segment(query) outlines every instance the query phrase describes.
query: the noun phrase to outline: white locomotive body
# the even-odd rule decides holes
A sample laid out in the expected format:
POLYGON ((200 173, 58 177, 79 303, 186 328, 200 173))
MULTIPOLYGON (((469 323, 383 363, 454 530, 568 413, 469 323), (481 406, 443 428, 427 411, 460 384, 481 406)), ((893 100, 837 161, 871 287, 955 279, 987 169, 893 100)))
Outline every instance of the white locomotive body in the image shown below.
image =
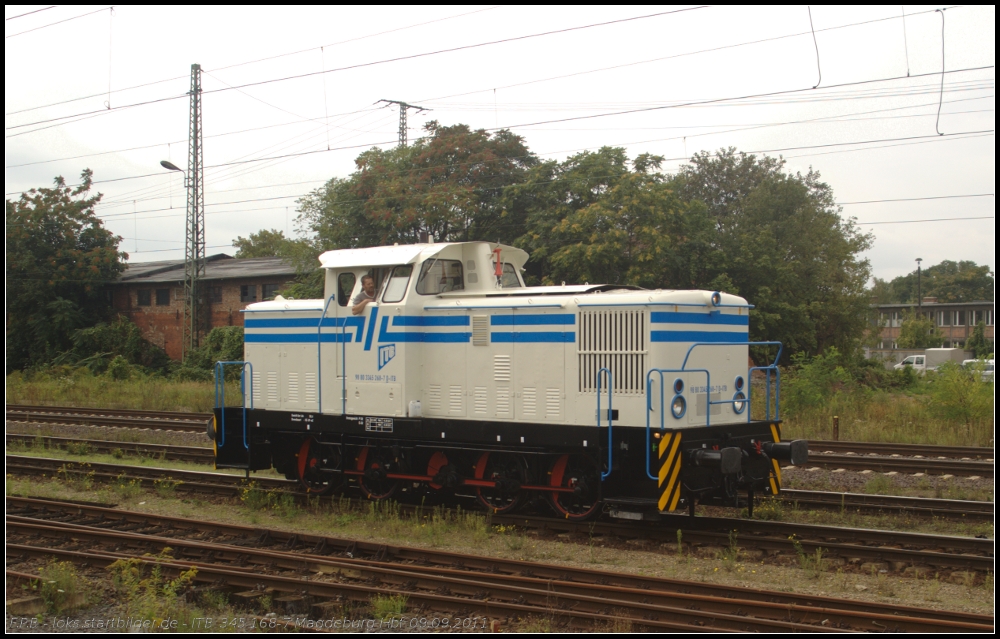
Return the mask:
POLYGON ((372 499, 389 498, 402 489, 454 490, 474 493, 483 505, 498 512, 512 511, 530 495, 547 496, 560 516, 582 518, 598 513, 602 504, 625 516, 669 512, 698 501, 737 504, 740 492, 777 493, 780 488, 779 461, 803 462, 806 442, 780 443, 776 366, 760 367, 768 385, 765 420, 750 420, 749 306, 743 298, 718 292, 649 290, 601 285, 524 287, 520 274, 528 255, 519 249, 482 242, 412 245, 331 251, 319 257, 325 272, 325 300, 277 300, 250 305, 245 314, 245 406, 216 410, 217 465, 253 469, 274 467, 317 493, 353 483, 372 499), (374 299, 361 305, 364 278, 374 283, 374 299))

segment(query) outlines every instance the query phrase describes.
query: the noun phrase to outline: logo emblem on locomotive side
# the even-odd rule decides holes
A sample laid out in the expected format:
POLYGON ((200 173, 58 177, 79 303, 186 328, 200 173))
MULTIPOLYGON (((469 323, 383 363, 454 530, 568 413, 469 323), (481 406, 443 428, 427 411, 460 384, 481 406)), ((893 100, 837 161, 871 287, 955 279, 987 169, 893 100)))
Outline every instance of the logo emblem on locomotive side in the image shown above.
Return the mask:
POLYGON ((378 352, 378 370, 380 370, 392 360, 396 353, 395 343, 379 347, 378 352))

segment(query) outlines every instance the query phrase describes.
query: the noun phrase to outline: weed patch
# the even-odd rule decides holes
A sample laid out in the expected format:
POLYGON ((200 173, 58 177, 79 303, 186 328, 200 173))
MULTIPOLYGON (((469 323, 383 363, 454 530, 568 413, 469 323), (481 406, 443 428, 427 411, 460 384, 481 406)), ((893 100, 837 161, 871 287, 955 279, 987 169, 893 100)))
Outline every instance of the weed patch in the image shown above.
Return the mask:
POLYGON ((818 547, 813 554, 806 553, 800 542, 792 536, 790 538, 799 561, 800 567, 805 573, 807 578, 812 579, 818 579, 825 571, 826 567, 826 563, 823 557, 823 549, 818 547))
MULTIPOLYGON (((167 576, 162 566, 156 563, 151 564, 136 558, 119 560, 108 566, 113 586, 128 615, 150 620, 155 628, 164 620, 176 620, 187 623, 188 628, 194 627, 190 622, 201 613, 184 602, 183 594, 190 586, 197 573, 197 568, 192 568, 181 573, 173 579, 167 576)), ((171 561, 170 548, 165 550, 154 559, 165 561, 171 561)))
POLYGON ((394 616, 403 614, 406 610, 407 597, 404 595, 393 595, 389 596, 381 595, 376 595, 370 601, 371 612, 374 617, 383 620, 387 619, 394 616))
POLYGON ((39 572, 40 580, 39 593, 51 613, 59 613, 72 607, 83 604, 78 596, 87 591, 86 586, 78 575, 75 566, 70 562, 62 562, 52 561, 39 572))

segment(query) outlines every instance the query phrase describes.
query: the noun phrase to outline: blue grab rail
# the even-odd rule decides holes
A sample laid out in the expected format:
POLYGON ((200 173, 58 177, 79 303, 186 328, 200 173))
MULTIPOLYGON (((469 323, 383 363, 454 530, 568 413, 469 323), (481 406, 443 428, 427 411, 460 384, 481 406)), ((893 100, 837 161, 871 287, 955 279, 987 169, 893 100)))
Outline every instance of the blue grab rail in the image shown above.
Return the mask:
POLYGON ((771 421, 770 400, 770 387, 771 373, 774 372, 776 383, 774 420, 780 419, 780 372, 777 367, 783 345, 779 342, 699 342, 691 345, 679 369, 651 369, 647 372, 646 381, 647 406, 646 413, 646 474, 652 480, 660 479, 650 472, 651 434, 650 414, 653 410, 652 403, 652 374, 658 374, 660 379, 660 430, 666 430, 665 415, 664 373, 704 373, 706 377, 706 427, 710 427, 711 407, 712 405, 745 403, 748 424, 751 420, 751 399, 752 392, 749 378, 751 373, 756 370, 766 371, 766 419, 771 421), (735 395, 732 399, 712 401, 710 373, 707 369, 685 369, 693 349, 703 346, 777 346, 778 350, 773 361, 767 366, 751 367, 748 372, 745 399, 738 399, 735 395))
POLYGON ((253 410, 253 380, 252 363, 244 361, 217 361, 215 367, 215 407, 221 410, 221 424, 220 428, 221 440, 217 447, 222 448, 225 444, 225 390, 224 367, 228 365, 241 365, 240 382, 243 412, 243 439, 244 449, 250 450, 247 438, 246 411, 247 411, 246 372, 248 366, 250 370, 250 409, 253 410))
POLYGON ((607 418, 608 428, 608 449, 607 472, 602 472, 601 477, 602 481, 606 479, 611 474, 612 466, 612 437, 613 415, 613 375, 609 368, 603 366, 597 373, 596 385, 597 391, 597 412, 596 419, 598 429, 601 425, 601 387, 602 373, 606 373, 608 381, 608 394, 609 396, 607 418))
POLYGON ((326 316, 330 303, 335 300, 335 296, 330 296, 327 300, 322 313, 317 324, 317 381, 318 391, 317 395, 318 401, 318 413, 322 414, 322 398, 323 394, 322 377, 322 341, 321 332, 323 320, 326 316))

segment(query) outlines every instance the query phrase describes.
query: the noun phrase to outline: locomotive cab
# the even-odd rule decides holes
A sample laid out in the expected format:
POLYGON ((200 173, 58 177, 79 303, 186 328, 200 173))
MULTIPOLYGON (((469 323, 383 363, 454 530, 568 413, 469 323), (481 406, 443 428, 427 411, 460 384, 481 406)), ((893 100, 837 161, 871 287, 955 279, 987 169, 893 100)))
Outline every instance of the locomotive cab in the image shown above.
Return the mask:
POLYGON ((529 256, 522 250, 485 241, 330 250, 319 258, 326 272, 324 300, 273 300, 246 308, 243 405, 216 409, 217 465, 255 470, 273 467, 317 494, 352 487, 375 500, 415 491, 455 491, 496 512, 511 512, 533 497, 544 497, 560 517, 583 519, 606 509, 623 517, 654 517, 704 503, 751 506, 754 494, 778 494, 781 464, 804 462, 805 443, 780 440, 778 344, 748 342, 750 304, 737 296, 711 291, 648 290, 608 285, 526 287, 520 274, 529 256), (748 364, 751 345, 769 358, 763 366, 748 364))

